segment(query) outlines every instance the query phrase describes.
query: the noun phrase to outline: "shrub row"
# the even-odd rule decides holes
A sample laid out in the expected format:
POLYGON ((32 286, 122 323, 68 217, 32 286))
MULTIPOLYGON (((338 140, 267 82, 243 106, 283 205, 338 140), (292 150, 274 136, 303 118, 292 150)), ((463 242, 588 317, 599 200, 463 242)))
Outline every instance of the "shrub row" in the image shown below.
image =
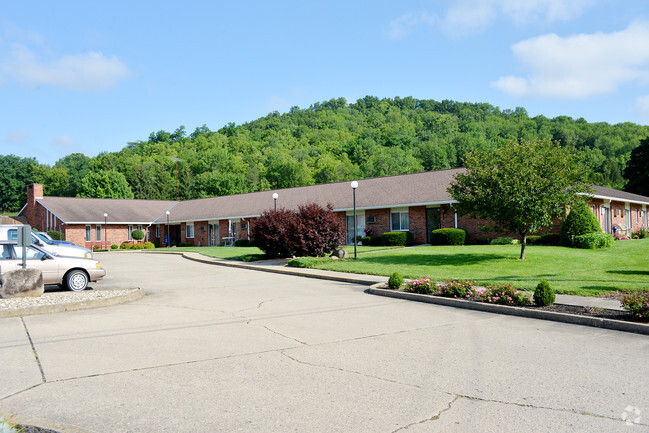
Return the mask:
POLYGON ((492 240, 491 240, 490 244, 493 245, 509 245, 520 244, 520 240, 510 237, 499 237, 492 240))
POLYGON ((624 308, 631 314, 635 317, 643 319, 649 319, 649 292, 635 292, 626 294, 621 298, 621 302, 624 308))
POLYGON ((431 245, 464 245, 466 240, 466 231, 462 229, 450 228, 443 228, 431 231, 431 245))
POLYGON ((573 246, 585 249, 590 249, 605 248, 613 246, 615 240, 612 235, 601 232, 595 232, 591 233, 577 236, 574 237, 572 243, 573 246))
MULTIPOLYGON (((141 243, 131 244, 128 242, 124 242, 118 247, 121 249, 151 249, 155 248, 155 245, 151 242, 147 242, 141 243)), ((113 244, 112 246, 111 244, 111 249, 117 249, 117 245, 113 244)))
POLYGON ((242 239, 235 241, 234 247, 253 247, 254 245, 254 244, 251 240, 242 239))

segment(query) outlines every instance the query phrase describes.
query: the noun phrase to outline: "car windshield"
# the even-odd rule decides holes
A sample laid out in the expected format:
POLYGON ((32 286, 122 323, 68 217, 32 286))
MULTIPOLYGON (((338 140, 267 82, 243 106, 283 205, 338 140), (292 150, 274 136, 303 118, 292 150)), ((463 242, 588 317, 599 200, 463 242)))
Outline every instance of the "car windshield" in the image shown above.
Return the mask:
POLYGON ((39 233, 35 232, 32 232, 32 235, 36 237, 41 241, 46 244, 51 245, 55 244, 50 240, 46 238, 39 233))

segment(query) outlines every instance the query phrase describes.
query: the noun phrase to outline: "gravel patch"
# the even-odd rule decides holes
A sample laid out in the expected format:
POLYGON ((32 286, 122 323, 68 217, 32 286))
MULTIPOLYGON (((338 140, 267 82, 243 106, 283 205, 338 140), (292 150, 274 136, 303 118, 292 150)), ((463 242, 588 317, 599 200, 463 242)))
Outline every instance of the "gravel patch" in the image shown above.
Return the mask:
POLYGON ((62 291, 46 292, 39 297, 12 298, 4 299, 0 299, 0 312, 4 311, 9 312, 15 310, 19 310, 51 306, 61 306, 78 304, 83 303, 91 303, 94 301, 107 300, 128 295, 139 289, 120 289, 116 290, 87 290, 78 292, 68 291, 62 291))

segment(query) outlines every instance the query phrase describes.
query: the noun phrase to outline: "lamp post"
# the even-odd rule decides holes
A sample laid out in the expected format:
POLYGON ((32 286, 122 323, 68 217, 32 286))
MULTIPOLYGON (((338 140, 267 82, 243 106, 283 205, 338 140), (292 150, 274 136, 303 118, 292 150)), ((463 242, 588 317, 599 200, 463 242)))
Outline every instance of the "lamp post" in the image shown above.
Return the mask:
POLYGON ((170 245, 170 241, 169 224, 169 217, 170 213, 167 209, 166 214, 167 222, 166 239, 167 247, 171 246, 170 245))
POLYGON ((274 200, 274 209, 275 211, 277 210, 277 206, 278 192, 277 194, 276 192, 272 194, 272 196, 274 200))
POLYGON ((108 214, 106 213, 104 213, 105 223, 104 229, 105 233, 104 238, 104 249, 108 249, 107 246, 108 241, 107 236, 108 235, 107 228, 107 218, 108 214))
POLYGON ((351 183, 351 187, 353 191, 353 216, 354 220, 353 225, 353 230, 354 252, 354 258, 356 261, 357 257, 357 238, 356 233, 357 229, 356 202, 356 190, 358 187, 358 182, 356 181, 352 181, 351 183))

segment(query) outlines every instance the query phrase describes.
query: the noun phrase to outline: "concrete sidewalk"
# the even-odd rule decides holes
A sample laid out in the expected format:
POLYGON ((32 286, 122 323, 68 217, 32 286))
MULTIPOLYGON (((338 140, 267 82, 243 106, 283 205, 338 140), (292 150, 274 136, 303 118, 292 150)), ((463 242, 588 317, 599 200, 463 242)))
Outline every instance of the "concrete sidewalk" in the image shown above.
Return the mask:
MULTIPOLYGON (((294 268, 286 267, 287 260, 271 260, 260 263, 256 262, 250 263, 209 257, 198 253, 190 252, 188 253, 182 253, 185 257, 204 262, 213 262, 227 266, 232 266, 268 272, 280 273, 284 274, 346 282, 361 284, 371 285, 379 283, 387 283, 389 277, 364 274, 357 274, 324 270, 303 268, 294 268)), ((618 299, 577 296, 556 294, 556 304, 585 307, 600 308, 614 310, 625 311, 618 299)))

